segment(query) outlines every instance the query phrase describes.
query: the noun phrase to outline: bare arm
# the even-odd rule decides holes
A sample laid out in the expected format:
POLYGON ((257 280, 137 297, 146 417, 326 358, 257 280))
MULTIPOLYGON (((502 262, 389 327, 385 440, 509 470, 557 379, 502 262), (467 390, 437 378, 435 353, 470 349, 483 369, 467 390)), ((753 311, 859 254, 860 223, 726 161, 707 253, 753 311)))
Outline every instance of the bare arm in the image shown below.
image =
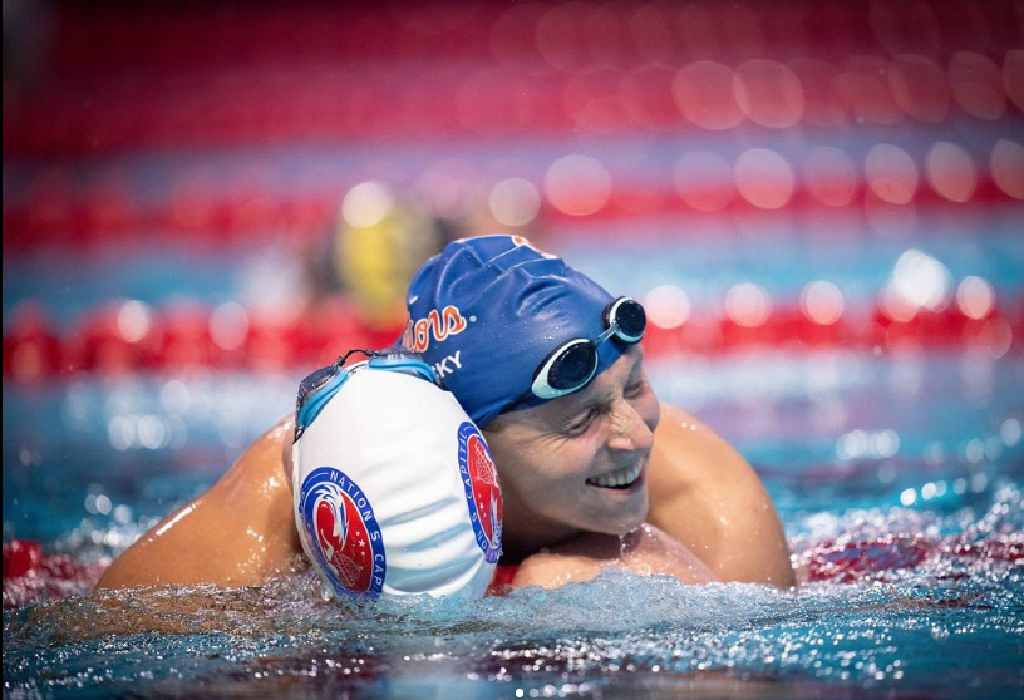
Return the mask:
POLYGON ((656 434, 649 475, 651 505, 648 520, 688 547, 709 566, 719 580, 763 583, 785 588, 796 585, 788 547, 779 517, 759 478, 744 458, 724 440, 696 419, 671 406, 663 405, 661 422, 656 434))
POLYGON ((277 572, 287 568, 293 554, 302 551, 294 523, 290 480, 290 450, 292 426, 291 418, 284 420, 257 440, 213 487, 156 525, 116 559, 100 579, 97 588, 119 588, 156 585, 209 583, 221 586, 239 586, 258 585, 277 572))
POLYGON ((514 587, 538 586, 556 588, 568 583, 590 580, 608 566, 618 566, 641 575, 665 574, 674 576, 686 584, 704 584, 715 580, 710 570, 695 556, 679 543, 652 525, 646 524, 625 538, 595 533, 584 533, 546 552, 534 555, 524 560, 512 583, 514 587))

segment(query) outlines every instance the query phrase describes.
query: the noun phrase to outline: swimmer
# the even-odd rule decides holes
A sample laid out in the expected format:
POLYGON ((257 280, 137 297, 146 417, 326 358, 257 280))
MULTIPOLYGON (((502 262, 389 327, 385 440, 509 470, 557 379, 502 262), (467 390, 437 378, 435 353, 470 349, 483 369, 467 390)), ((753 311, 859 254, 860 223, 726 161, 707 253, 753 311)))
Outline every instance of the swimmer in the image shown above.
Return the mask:
MULTIPOLYGON (((658 401, 646 373, 641 341, 646 319, 638 302, 613 296, 560 259, 536 249, 521 237, 497 235, 455 241, 421 267, 408 288, 409 326, 403 339, 406 349, 421 354, 483 432, 494 459, 504 499, 503 551, 498 578, 503 584, 556 586, 590 578, 613 562, 641 573, 669 573, 690 584, 711 580, 751 582, 786 588, 796 585, 789 550, 777 512, 754 471, 737 451, 694 417, 658 401)), ((302 549, 294 523, 290 449, 295 426, 289 417, 256 441, 211 489, 157 524, 111 565, 98 584, 102 588, 173 584, 257 585, 287 572, 302 549)))

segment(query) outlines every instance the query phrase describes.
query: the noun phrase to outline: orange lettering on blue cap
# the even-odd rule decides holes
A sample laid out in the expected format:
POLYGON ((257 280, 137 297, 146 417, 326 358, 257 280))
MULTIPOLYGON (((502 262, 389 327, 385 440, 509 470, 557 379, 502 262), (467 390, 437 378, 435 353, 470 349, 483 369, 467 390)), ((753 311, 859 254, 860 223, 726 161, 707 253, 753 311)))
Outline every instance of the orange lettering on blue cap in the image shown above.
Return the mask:
POLYGON ((450 336, 460 334, 468 325, 458 308, 452 305, 448 305, 440 312, 435 309, 430 311, 427 317, 408 322, 403 338, 403 346, 408 350, 419 353, 425 352, 429 347, 432 336, 435 341, 442 342, 450 336))

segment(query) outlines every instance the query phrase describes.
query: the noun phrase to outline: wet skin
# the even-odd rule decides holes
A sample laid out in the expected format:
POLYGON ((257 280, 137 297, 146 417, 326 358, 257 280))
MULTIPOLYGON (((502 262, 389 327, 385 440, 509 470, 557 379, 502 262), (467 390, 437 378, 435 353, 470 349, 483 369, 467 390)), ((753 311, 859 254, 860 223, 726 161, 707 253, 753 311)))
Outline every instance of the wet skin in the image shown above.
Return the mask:
POLYGON ((634 570, 670 573, 689 583, 713 580, 757 582, 789 587, 795 584, 788 546, 775 508, 749 464, 727 443, 693 417, 658 402, 646 375, 642 347, 634 347, 582 391, 530 409, 504 414, 484 429, 498 468, 505 502, 504 558, 525 561, 514 583, 550 585, 588 578, 612 562, 634 570), (643 524, 640 535, 620 549, 620 536, 643 524))
MULTIPOLYGON (((556 585, 590 578, 612 562, 639 572, 673 574, 689 584, 712 580, 758 582, 786 588, 795 585, 788 547, 777 513, 752 468, 731 446, 694 418, 657 400, 647 380, 641 348, 635 347, 579 393, 499 417, 484 429, 499 472, 505 502, 504 559, 523 563, 513 585, 556 585), (645 523, 645 527, 622 546, 620 536, 645 523)), ((212 583, 225 586, 257 585, 288 570, 291 557, 301 551, 294 523, 290 473, 291 419, 286 419, 256 441, 211 489, 152 528, 109 567, 98 587, 111 588, 166 584, 212 583)))
POLYGON ((290 417, 259 437, 213 487, 154 526, 130 547, 105 571, 98 584, 101 589, 170 584, 214 583, 225 586, 257 585, 288 569, 291 555, 302 550, 294 522, 290 476, 288 468, 293 425, 290 417))

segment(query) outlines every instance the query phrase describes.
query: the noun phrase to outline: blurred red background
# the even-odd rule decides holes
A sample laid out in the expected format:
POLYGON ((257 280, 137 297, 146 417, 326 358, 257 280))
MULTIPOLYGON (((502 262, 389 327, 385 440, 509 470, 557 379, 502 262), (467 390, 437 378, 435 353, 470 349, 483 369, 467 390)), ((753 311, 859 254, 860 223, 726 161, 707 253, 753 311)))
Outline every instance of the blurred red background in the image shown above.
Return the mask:
POLYGON ((752 346, 821 347, 978 346, 997 356, 1020 344, 1023 312, 1019 249, 989 277, 922 252, 937 222, 948 221, 964 239, 1020 228, 1023 218, 1024 3, 1018 2, 778 2, 313 3, 5 3, 4 174, 4 272, 19 275, 4 291, 4 376, 27 379, 79 371, 181 370, 188 367, 277 369, 326 361, 344 346, 387 343, 396 325, 369 318, 351 298, 295 294, 295 303, 262 304, 258 295, 208 293, 183 270, 147 299, 112 285, 84 300, 63 284, 50 259, 98 271, 84 283, 176 253, 239 261, 258 250, 301 262, 338 223, 340 204, 367 180, 472 234, 503 230, 537 236, 554 250, 619 246, 733 245, 776 236, 781 249, 887 244, 899 254, 860 275, 867 281, 854 289, 811 270, 781 296, 753 278, 696 290, 671 280, 636 282, 629 292, 645 295, 654 322, 648 344, 653 352, 725 352, 752 346))

